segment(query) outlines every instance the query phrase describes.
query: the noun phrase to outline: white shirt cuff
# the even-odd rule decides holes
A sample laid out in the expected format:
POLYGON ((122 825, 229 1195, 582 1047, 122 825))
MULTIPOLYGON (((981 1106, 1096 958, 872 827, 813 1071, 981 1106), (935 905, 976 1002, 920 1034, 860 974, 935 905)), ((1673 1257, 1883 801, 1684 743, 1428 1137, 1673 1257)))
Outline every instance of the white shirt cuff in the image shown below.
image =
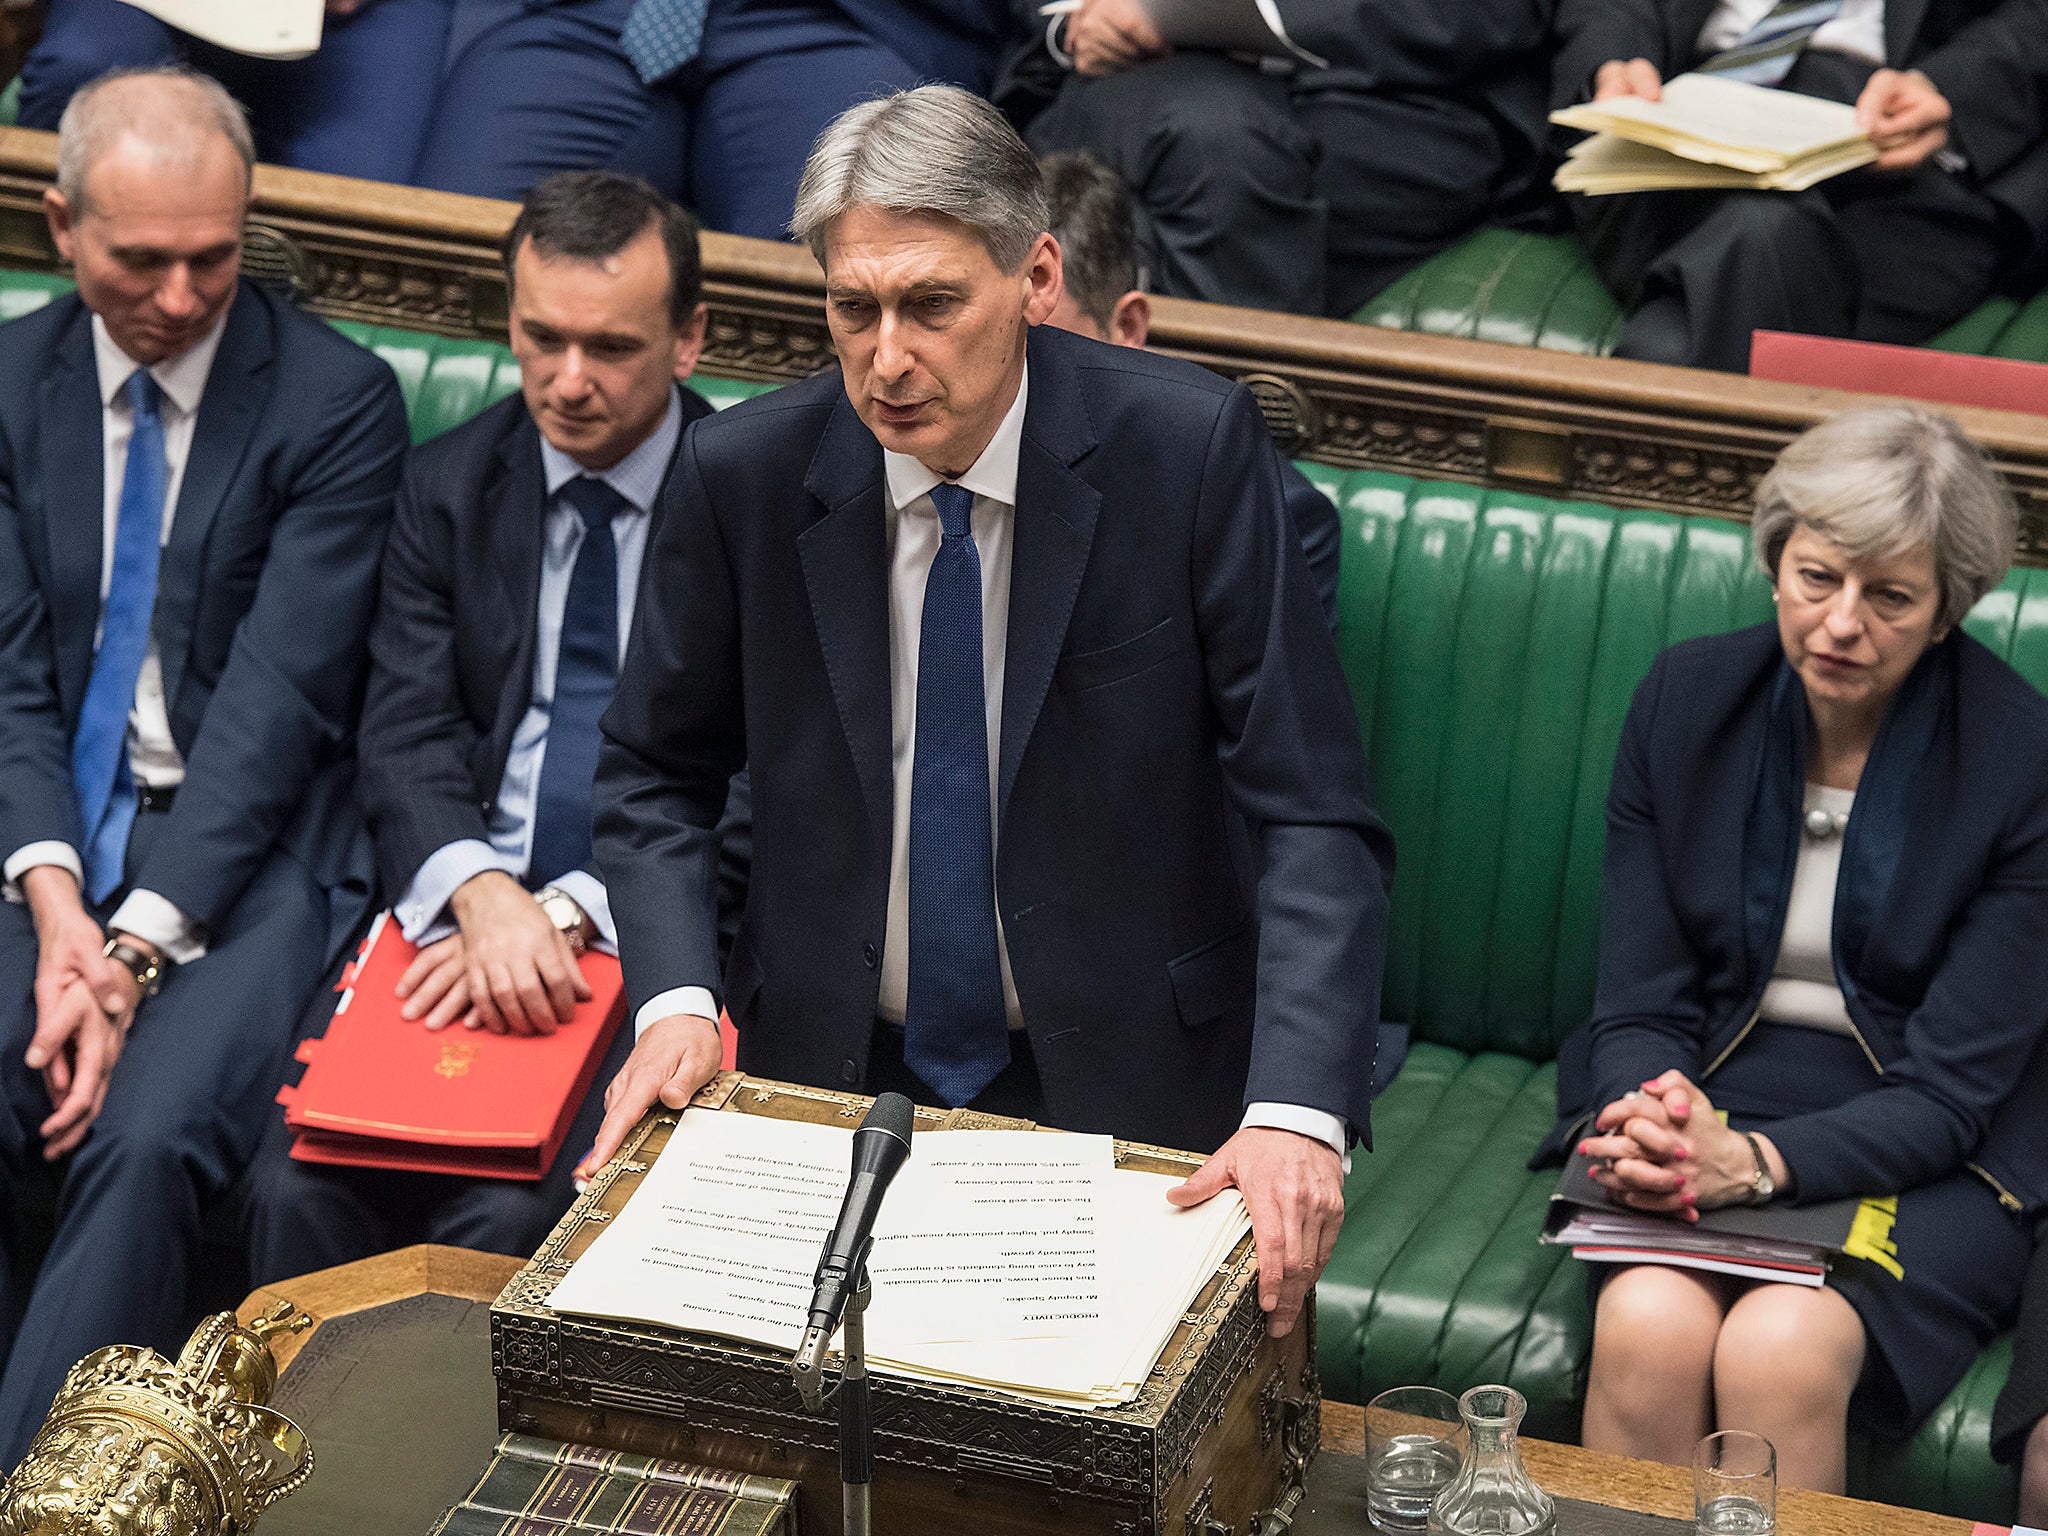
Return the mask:
POLYGON ((687 1014, 700 1016, 716 1021, 719 1015, 719 1005, 711 990, 703 987, 688 986, 672 989, 656 996, 643 1006, 635 1018, 635 1040, 653 1023, 674 1016, 687 1014))
POLYGON ((24 845, 8 858, 0 868, 0 878, 4 878, 4 885, 0 885, 0 893, 7 901, 19 904, 26 900, 19 883, 22 875, 31 868, 51 864, 69 870, 83 889, 83 869, 79 855, 71 845, 61 840, 43 840, 24 845))
POLYGON ((588 871, 579 869, 567 872, 551 882, 552 887, 573 899, 591 921, 597 932, 590 947, 608 955, 617 955, 616 931, 609 908, 608 894, 603 883, 588 871))
POLYGON ((1255 1102, 1247 1105, 1240 1128, 1258 1127, 1284 1129, 1324 1142, 1339 1155, 1345 1174, 1351 1171, 1346 1122, 1336 1115, 1308 1106, 1271 1102, 1255 1102))
POLYGON ((442 846, 423 863, 393 909, 405 940, 421 948, 454 934, 458 927, 446 908, 455 891, 468 880, 488 870, 501 870, 517 878, 522 871, 511 860, 480 839, 461 839, 442 846))
POLYGON ((153 944, 166 958, 179 965, 191 964, 206 955, 206 947, 202 928, 166 898, 151 891, 139 889, 130 892, 111 916, 107 925, 109 932, 126 932, 153 944))

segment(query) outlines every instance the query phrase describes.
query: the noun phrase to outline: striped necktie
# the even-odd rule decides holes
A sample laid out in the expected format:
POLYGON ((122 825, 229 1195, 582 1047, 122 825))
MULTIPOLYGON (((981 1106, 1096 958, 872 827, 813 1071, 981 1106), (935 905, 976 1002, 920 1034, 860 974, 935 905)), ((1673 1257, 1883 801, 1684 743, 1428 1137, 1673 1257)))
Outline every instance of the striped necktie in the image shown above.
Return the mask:
POLYGON ((1780 85, 1814 34, 1839 15, 1844 0, 1780 0, 1734 43, 1696 66, 1696 73, 1711 74, 1764 87, 1780 85))

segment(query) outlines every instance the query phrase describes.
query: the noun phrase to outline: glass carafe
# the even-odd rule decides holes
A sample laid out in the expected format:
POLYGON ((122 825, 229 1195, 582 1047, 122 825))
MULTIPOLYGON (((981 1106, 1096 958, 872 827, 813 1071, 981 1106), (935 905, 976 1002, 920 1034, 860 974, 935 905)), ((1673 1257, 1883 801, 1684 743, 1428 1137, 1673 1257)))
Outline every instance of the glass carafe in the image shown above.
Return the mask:
POLYGON ((1429 1514, 1428 1531, 1446 1536, 1552 1536, 1556 1529, 1554 1501, 1535 1484, 1524 1469, 1519 1451, 1518 1428, 1528 1406, 1520 1393, 1506 1386, 1484 1385, 1465 1392, 1458 1402, 1469 1435, 1465 1463, 1436 1499, 1429 1514))

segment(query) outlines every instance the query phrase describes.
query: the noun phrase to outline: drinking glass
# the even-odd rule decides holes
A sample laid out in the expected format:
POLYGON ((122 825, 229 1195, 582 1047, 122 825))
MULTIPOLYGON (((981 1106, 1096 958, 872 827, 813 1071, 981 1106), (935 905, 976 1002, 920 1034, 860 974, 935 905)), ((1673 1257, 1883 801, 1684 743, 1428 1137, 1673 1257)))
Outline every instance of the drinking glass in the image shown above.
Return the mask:
POLYGON ((1748 1430, 1725 1430, 1705 1436, 1694 1453, 1695 1523, 1696 1536, 1775 1536, 1776 1452, 1769 1439, 1748 1430))
POLYGON ((1424 1531, 1435 1497, 1456 1475, 1465 1457, 1466 1433, 1457 1398, 1431 1387, 1401 1387, 1381 1393, 1366 1406, 1367 1468, 1366 1475, 1369 1518, 1383 1532, 1411 1533, 1424 1531))

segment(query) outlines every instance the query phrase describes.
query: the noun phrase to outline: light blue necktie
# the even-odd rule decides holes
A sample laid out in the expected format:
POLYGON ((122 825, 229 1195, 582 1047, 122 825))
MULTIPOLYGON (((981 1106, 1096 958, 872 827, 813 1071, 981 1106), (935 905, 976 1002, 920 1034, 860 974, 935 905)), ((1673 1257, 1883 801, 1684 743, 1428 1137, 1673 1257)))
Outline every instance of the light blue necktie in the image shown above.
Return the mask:
POLYGON ((943 529, 924 593, 919 648, 909 841, 909 942, 904 1063, 949 1106, 966 1105, 1009 1064, 1010 1052, 997 946, 980 563, 971 528, 972 493, 943 483, 930 492, 943 529))
POLYGON ((156 590, 168 473, 157 383, 146 369, 137 369, 123 386, 134 419, 117 512, 111 577, 101 613, 100 637, 73 744, 74 781, 87 838, 84 860, 86 893, 93 904, 104 902, 120 884, 128 837, 137 808, 126 752, 128 721, 148 643, 156 590))
POLYGON ((649 86, 665 80, 700 54, 709 0, 637 0, 621 34, 621 45, 643 82, 649 86))
POLYGON ((1733 44, 1698 64, 1696 72, 1773 88, 1782 82, 1816 31, 1839 15, 1844 0, 1780 0, 1733 44))

